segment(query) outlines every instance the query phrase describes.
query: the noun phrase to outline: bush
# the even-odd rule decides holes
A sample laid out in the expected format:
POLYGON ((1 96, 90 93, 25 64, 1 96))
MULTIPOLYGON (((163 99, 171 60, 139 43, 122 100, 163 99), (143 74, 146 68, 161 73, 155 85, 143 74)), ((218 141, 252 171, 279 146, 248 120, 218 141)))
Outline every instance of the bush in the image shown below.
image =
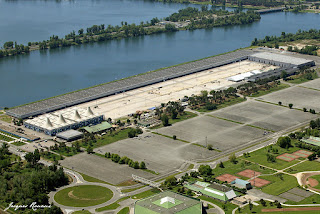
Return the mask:
POLYGON ((176 135, 173 135, 173 140, 176 140, 177 139, 176 135))

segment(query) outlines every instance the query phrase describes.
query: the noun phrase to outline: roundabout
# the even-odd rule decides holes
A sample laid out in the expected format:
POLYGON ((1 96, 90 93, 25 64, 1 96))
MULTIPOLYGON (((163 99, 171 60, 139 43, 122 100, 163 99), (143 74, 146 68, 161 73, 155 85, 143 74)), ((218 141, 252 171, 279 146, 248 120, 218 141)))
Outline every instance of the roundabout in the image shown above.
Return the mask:
POLYGON ((113 196, 113 192, 109 189, 106 187, 95 185, 76 185, 78 186, 74 186, 63 189, 57 192, 54 196, 54 200, 58 203, 65 206, 76 207, 86 207, 98 205, 106 202, 110 200, 113 196))

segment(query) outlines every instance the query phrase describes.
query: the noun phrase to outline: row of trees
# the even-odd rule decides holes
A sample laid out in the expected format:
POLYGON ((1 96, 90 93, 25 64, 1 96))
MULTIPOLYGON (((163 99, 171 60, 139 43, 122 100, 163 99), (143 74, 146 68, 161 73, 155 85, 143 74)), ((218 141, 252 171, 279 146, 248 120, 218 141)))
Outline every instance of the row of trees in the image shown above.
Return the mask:
POLYGON ((280 86, 280 81, 276 80, 280 77, 269 77, 271 78, 260 79, 255 82, 250 82, 242 84, 237 87, 238 93, 239 93, 245 96, 253 95, 259 92, 260 91, 265 91, 278 86, 279 84, 280 86))
POLYGON ((109 152, 107 152, 106 154, 105 152, 105 157, 112 160, 113 162, 121 164, 126 164, 131 167, 135 169, 146 169, 146 165, 143 161, 139 163, 138 161, 134 161, 129 158, 125 156, 121 157, 117 154, 113 154, 109 152))
POLYGON ((302 54, 313 55, 317 56, 317 50, 319 50, 319 46, 313 45, 308 45, 300 49, 299 48, 295 46, 294 49, 292 46, 288 46, 287 50, 293 52, 301 53, 302 54))
MULTIPOLYGON (((49 205, 47 194, 59 187, 68 184, 68 179, 64 173, 63 168, 59 168, 55 165, 48 167, 38 163, 40 157, 38 149, 31 153, 27 153, 25 157, 28 163, 24 164, 20 159, 14 158, 15 156, 10 153, 8 149, 8 145, 3 144, 0 150, 0 161, 5 157, 8 162, 9 160, 9 165, 4 165, 0 163, 0 204, 7 207, 9 203, 28 205, 34 202, 44 205, 49 205)), ((41 209, 34 211, 19 209, 17 213, 63 214, 59 207, 51 205, 51 208, 41 209)))

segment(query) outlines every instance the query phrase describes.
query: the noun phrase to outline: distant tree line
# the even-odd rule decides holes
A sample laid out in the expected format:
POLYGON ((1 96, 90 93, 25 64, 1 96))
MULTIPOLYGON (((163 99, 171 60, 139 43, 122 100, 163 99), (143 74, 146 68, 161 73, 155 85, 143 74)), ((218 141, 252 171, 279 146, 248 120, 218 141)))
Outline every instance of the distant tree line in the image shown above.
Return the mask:
POLYGON ((114 26, 110 25, 106 26, 104 24, 100 25, 94 25, 86 29, 87 30, 81 29, 77 32, 73 31, 61 38, 56 35, 51 36, 49 40, 45 40, 37 42, 28 42, 28 46, 20 45, 13 41, 9 41, 4 44, 3 49, 0 49, 0 57, 10 56, 20 54, 27 53, 31 50, 41 49, 40 50, 60 48, 61 47, 68 47, 74 45, 78 45, 87 43, 107 41, 108 40, 149 35, 158 33, 171 32, 179 30, 189 30, 203 28, 209 28, 222 26, 247 24, 260 19, 260 15, 254 12, 250 11, 246 13, 232 14, 226 11, 211 9, 210 10, 206 7, 203 7, 200 12, 197 8, 188 8, 175 13, 163 20, 178 20, 191 19, 191 23, 187 27, 177 28, 175 24, 171 23, 166 24, 164 27, 156 24, 162 21, 155 17, 146 23, 142 22, 138 25, 134 24, 129 24, 126 22, 121 22, 121 26, 118 25, 114 26), (212 16, 214 14, 228 14, 228 15, 216 18, 212 16))

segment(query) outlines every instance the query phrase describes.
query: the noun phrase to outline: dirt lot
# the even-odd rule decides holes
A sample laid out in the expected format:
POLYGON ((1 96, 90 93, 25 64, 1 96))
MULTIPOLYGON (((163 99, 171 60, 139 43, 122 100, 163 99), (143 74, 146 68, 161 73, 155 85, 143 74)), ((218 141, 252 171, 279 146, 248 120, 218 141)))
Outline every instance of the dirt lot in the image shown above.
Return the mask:
POLYGON ((83 173, 110 183, 115 185, 120 183, 131 179, 131 175, 133 174, 147 178, 155 177, 155 175, 145 172, 141 170, 136 170, 127 166, 128 165, 122 165, 115 163, 110 160, 91 154, 90 155, 86 153, 82 153, 68 158, 64 160, 60 161, 61 165, 70 168, 74 167, 72 168, 76 171, 83 173))
POLYGON ((121 156, 126 156, 136 161, 144 161, 149 169, 153 170, 159 173, 163 173, 177 169, 179 169, 185 160, 191 160, 207 158, 217 153, 218 152, 208 150, 204 148, 165 137, 150 133, 144 133, 138 137, 124 140, 105 146, 96 149, 93 151, 103 154, 107 152, 115 153, 121 156))
POLYGON ((264 136, 264 130, 258 129, 227 121, 215 118, 208 116, 198 116, 198 117, 181 122, 169 127, 165 127, 157 130, 157 132, 170 136, 176 135, 180 139, 188 141, 192 143, 197 143, 203 145, 210 144, 216 149, 223 151, 227 149, 235 147, 248 142, 257 138, 264 136))
POLYGON ((249 124, 260 127, 265 129, 274 131, 278 131, 282 130, 286 128, 314 118, 314 116, 303 112, 282 107, 253 100, 249 100, 249 101, 232 106, 228 108, 217 111, 212 113, 212 115, 243 123, 249 124))
MULTIPOLYGON (((280 100, 282 103, 282 105, 288 106, 289 102, 293 104, 293 108, 303 109, 304 107, 308 109, 309 110, 310 108, 315 109, 316 113, 320 111, 320 91, 305 88, 297 86, 296 87, 292 87, 279 91, 266 95, 260 98, 260 99, 277 104, 280 100)), ((313 80, 310 84, 314 84, 313 80)))

